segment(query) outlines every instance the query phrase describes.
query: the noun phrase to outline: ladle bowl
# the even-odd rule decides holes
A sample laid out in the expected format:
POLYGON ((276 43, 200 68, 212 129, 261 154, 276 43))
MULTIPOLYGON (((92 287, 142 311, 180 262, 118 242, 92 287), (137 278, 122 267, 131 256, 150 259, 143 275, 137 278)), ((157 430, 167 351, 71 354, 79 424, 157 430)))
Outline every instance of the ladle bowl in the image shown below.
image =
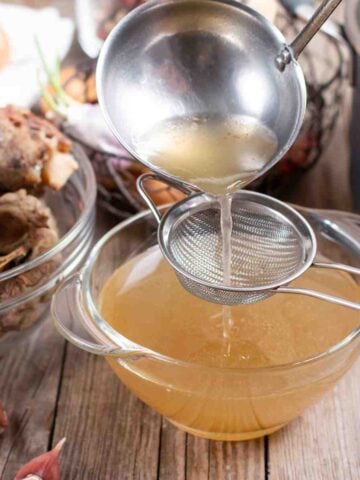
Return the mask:
POLYGON ((99 101, 109 125, 119 140, 134 156, 157 172, 169 174, 168 170, 157 168, 141 151, 143 137, 165 122, 176 120, 190 123, 199 118, 223 122, 227 122, 234 118, 248 118, 270 129, 277 137, 277 149, 265 164, 253 174, 249 181, 261 175, 282 157, 294 142, 302 124, 306 103, 306 91, 303 73, 296 59, 311 38, 341 0, 325 0, 317 14, 290 47, 278 29, 257 12, 237 1, 229 0, 158 0, 150 1, 134 10, 119 22, 105 42, 98 64, 97 81, 99 101))

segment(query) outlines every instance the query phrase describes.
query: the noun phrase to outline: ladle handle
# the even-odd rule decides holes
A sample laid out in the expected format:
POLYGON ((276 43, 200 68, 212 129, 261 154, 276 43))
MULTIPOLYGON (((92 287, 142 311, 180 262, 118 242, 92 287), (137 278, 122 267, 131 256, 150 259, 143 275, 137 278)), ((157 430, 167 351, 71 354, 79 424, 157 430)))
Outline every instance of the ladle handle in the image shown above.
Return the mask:
MULTIPOLYGON (((360 310, 360 303, 353 302, 348 300, 313 290, 293 287, 280 287, 275 290, 278 294, 279 293, 301 294, 316 298, 322 300, 328 301, 332 303, 340 305, 357 310, 360 310)), ((321 268, 333 269, 342 271, 356 275, 360 275, 360 269, 355 267, 339 263, 332 263, 314 262, 313 265, 314 267, 321 268)))
POLYGON ((315 12, 301 32, 296 37, 290 45, 290 47, 286 46, 283 49, 276 58, 276 65, 280 71, 284 71, 287 64, 288 64, 294 59, 298 59, 299 56, 310 41, 341 2, 343 0, 324 0, 315 12))
POLYGON ((154 180, 162 182, 173 188, 175 188, 187 195, 191 195, 195 192, 180 182, 174 180, 170 180, 159 175, 154 173, 148 173, 140 176, 137 180, 137 188, 139 193, 153 214, 159 225, 161 221, 161 214, 156 205, 153 201, 151 197, 146 190, 144 183, 148 180, 154 180))
POLYGON ((75 346, 90 353, 103 356, 114 357, 123 360, 134 360, 146 356, 146 351, 122 348, 117 346, 110 341, 108 337, 101 333, 86 310, 84 306, 81 275, 77 274, 73 274, 58 288, 53 297, 51 307, 52 316, 55 326, 59 333, 75 346))

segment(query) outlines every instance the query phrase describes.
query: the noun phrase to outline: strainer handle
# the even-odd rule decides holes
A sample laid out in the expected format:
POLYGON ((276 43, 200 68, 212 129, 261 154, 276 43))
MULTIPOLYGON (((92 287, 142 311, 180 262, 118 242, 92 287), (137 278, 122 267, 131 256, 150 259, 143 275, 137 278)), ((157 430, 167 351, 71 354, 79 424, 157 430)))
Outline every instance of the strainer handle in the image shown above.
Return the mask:
POLYGON ((290 45, 291 47, 285 46, 276 58, 275 60, 277 67, 280 71, 284 71, 286 67, 293 59, 297 59, 307 45, 310 41, 341 2, 343 0, 324 0, 315 12, 309 21, 300 33, 296 37, 290 45))
POLYGON ((111 357, 115 357, 122 360, 134 360, 143 357, 147 355, 145 351, 123 348, 115 345, 103 334, 97 328, 84 306, 81 275, 77 273, 69 277, 66 281, 62 283, 53 296, 51 307, 51 311, 54 324, 59 333, 75 346, 90 353, 102 356, 111 357))
POLYGON ((321 268, 333 269, 342 271, 355 275, 360 275, 360 268, 355 267, 348 265, 340 263, 320 262, 314 262, 313 265, 314 267, 321 268))
POLYGON ((273 291, 276 293, 299 294, 312 297, 346 307, 357 310, 360 310, 360 303, 352 302, 342 298, 337 297, 316 291, 308 289, 297 288, 293 287, 279 287, 273 291))
MULTIPOLYGON (((293 287, 280 287, 276 289, 276 292, 281 293, 285 293, 300 294, 310 296, 319 299, 328 301, 332 303, 344 306, 353 309, 360 310, 360 303, 353 302, 342 298, 336 297, 331 295, 308 289, 297 288, 293 287)), ((360 275, 360 269, 355 267, 339 263, 332 263, 314 262, 312 266, 319 268, 333 269, 342 271, 356 275, 360 275)))
POLYGON ((169 186, 177 189, 186 195, 190 195, 195 192, 189 188, 184 184, 178 181, 172 180, 170 181, 169 179, 154 173, 147 173, 140 176, 137 180, 137 188, 139 193, 153 214, 159 225, 161 221, 161 214, 159 210, 155 204, 146 190, 144 183, 148 180, 154 180, 162 182, 169 186))

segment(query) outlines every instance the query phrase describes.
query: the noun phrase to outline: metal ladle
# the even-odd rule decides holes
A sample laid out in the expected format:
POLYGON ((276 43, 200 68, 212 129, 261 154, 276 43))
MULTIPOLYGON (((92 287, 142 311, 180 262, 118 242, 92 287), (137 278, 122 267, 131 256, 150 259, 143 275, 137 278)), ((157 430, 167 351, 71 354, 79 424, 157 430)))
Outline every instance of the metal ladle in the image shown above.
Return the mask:
POLYGON ((342 0, 325 0, 299 35, 288 45, 279 30, 259 13, 235 0, 157 0, 148 2, 134 10, 120 21, 105 42, 98 64, 97 81, 99 101, 110 127, 119 140, 135 157, 158 173, 170 174, 151 163, 151 159, 142 157, 140 139, 163 123, 173 119, 192 121, 194 117, 211 118, 225 122, 234 116, 249 117, 267 127, 276 135, 278 142, 276 151, 265 165, 254 173, 253 179, 261 175, 282 157, 294 142, 302 124, 306 105, 306 91, 303 71, 296 60, 307 44, 342 0))

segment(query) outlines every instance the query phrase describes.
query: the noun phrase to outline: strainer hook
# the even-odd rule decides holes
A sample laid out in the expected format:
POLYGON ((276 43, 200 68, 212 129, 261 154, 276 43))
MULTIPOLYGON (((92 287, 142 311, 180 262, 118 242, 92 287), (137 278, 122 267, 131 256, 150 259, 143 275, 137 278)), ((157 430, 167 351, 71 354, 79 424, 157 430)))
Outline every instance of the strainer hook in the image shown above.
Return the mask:
POLYGON ((169 179, 154 173, 145 173, 140 176, 137 180, 137 188, 139 193, 153 214, 159 225, 161 221, 161 214, 158 209, 156 205, 147 191, 144 184, 148 180, 154 180, 162 182, 172 187, 177 189, 181 192, 187 195, 191 195, 196 193, 195 189, 190 189, 188 185, 183 182, 169 179))

